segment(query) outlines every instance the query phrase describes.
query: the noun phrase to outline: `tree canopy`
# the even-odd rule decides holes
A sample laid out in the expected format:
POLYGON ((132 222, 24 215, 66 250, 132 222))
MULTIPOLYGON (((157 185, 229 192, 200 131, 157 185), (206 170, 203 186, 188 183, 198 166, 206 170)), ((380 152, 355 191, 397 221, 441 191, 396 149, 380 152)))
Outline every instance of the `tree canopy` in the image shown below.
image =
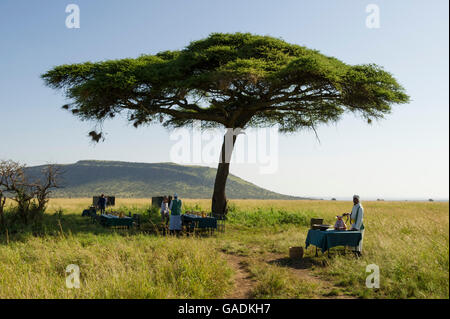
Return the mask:
POLYGON ((228 128, 263 127, 278 124, 281 131, 291 132, 304 128, 313 128, 318 124, 338 120, 345 111, 358 113, 369 121, 390 112, 392 104, 408 102, 408 96, 391 74, 374 64, 352 66, 314 50, 271 37, 254 35, 246 33, 226 34, 215 33, 205 39, 192 42, 182 50, 161 52, 154 55, 143 55, 137 58, 57 66, 41 76, 49 87, 63 90, 71 103, 63 106, 81 119, 102 121, 124 111, 135 126, 158 121, 169 127, 179 127, 200 119, 205 126, 223 126, 228 128))

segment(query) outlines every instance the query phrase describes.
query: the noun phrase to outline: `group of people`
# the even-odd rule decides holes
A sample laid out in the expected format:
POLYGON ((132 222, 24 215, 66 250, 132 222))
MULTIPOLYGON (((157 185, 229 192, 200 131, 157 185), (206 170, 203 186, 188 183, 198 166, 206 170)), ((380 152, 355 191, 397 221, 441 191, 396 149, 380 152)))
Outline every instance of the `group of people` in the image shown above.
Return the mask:
MULTIPOLYGON (((169 225, 169 229, 171 233, 176 233, 177 235, 181 232, 182 228, 181 212, 182 202, 178 197, 177 193, 175 193, 169 205, 169 200, 168 196, 164 196, 161 206, 160 211, 163 222, 164 223, 169 225)), ((362 251, 364 231, 364 226, 363 222, 364 210, 361 204, 359 195, 353 195, 353 202, 354 205, 350 213, 344 213, 343 216, 348 216, 353 223, 351 225, 351 230, 361 231, 362 238, 358 246, 353 248, 355 252, 360 255, 362 251)), ((98 200, 98 205, 102 215, 105 211, 107 203, 107 198, 103 193, 98 200)), ((338 216, 338 222, 342 222, 338 225, 342 225, 343 221, 339 219, 342 216, 338 216)), ((337 227, 338 223, 334 226, 337 227)))
POLYGON ((168 196, 164 196, 161 206, 160 210, 162 219, 165 224, 169 224, 169 229, 171 233, 175 233, 178 235, 182 229, 181 210, 182 205, 182 201, 178 197, 177 193, 175 193, 169 205, 169 200, 168 196))
MULTIPOLYGON (((169 199, 166 195, 162 202, 160 210, 162 219, 165 224, 169 224, 169 230, 178 234, 182 228, 181 211, 182 201, 179 199, 177 194, 175 192, 173 200, 172 198, 169 205, 169 199)), ((348 213, 344 213, 343 216, 349 216, 351 222, 350 230, 361 231, 361 240, 358 246, 353 248, 355 252, 359 255, 361 255, 362 251, 364 231, 364 226, 363 221, 364 211, 363 207, 360 202, 360 195, 353 195, 353 206, 352 211, 348 213)))

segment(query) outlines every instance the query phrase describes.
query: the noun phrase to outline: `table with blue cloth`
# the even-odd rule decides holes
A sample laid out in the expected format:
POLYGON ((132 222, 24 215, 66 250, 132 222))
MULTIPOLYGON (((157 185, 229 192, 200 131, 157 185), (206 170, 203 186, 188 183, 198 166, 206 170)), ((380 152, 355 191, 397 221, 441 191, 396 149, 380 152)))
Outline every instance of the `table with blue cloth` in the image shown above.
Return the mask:
POLYGON ((119 217, 114 215, 106 214, 102 214, 100 217, 100 224, 107 227, 123 226, 130 227, 133 225, 133 219, 130 217, 119 217))
MULTIPOLYGON (((307 249, 309 245, 313 245, 321 249, 322 253, 334 247, 339 246, 347 246, 354 247, 358 246, 360 241, 362 237, 361 231, 346 231, 328 230, 324 231, 309 229, 305 243, 307 249)), ((317 249, 316 254, 317 256, 317 249)))
POLYGON ((188 230, 203 229, 209 230, 213 230, 217 229, 217 219, 213 217, 203 217, 195 215, 188 214, 185 214, 181 215, 183 225, 187 227, 188 230))

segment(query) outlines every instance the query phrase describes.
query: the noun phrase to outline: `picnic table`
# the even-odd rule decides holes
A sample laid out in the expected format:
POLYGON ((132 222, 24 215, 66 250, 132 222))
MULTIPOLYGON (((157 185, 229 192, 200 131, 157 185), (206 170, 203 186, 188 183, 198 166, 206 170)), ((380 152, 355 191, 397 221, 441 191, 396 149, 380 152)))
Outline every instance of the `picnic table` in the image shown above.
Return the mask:
POLYGON ((212 230, 217 229, 217 219, 213 217, 203 217, 195 215, 187 214, 183 214, 182 216, 181 214, 182 223, 192 230, 193 229, 203 229, 212 230))
POLYGON ((100 224, 107 227, 118 226, 122 226, 131 227, 133 224, 133 219, 130 217, 125 216, 123 217, 119 217, 114 215, 106 214, 102 214, 100 217, 100 224))
MULTIPOLYGON (((361 231, 346 231, 328 230, 324 231, 309 229, 305 243, 307 249, 309 245, 313 245, 321 249, 322 253, 334 247, 339 246, 348 246, 353 247, 358 246, 360 241, 362 237, 361 231)), ((316 254, 317 256, 317 249, 316 254)))

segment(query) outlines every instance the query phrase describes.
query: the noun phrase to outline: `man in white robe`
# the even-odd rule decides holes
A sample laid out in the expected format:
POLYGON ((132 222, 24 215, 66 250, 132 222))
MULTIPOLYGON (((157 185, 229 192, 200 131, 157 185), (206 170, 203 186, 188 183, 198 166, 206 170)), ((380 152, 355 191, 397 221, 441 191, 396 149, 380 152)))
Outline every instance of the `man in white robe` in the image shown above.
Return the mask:
POLYGON ((363 244, 364 230, 363 218, 364 214, 364 210, 360 202, 360 198, 358 194, 353 196, 353 201, 354 205, 351 212, 346 215, 350 215, 350 219, 352 223, 351 226, 351 230, 356 230, 361 231, 361 240, 358 246, 357 246, 353 248, 355 252, 359 255, 361 255, 362 251, 363 244))

